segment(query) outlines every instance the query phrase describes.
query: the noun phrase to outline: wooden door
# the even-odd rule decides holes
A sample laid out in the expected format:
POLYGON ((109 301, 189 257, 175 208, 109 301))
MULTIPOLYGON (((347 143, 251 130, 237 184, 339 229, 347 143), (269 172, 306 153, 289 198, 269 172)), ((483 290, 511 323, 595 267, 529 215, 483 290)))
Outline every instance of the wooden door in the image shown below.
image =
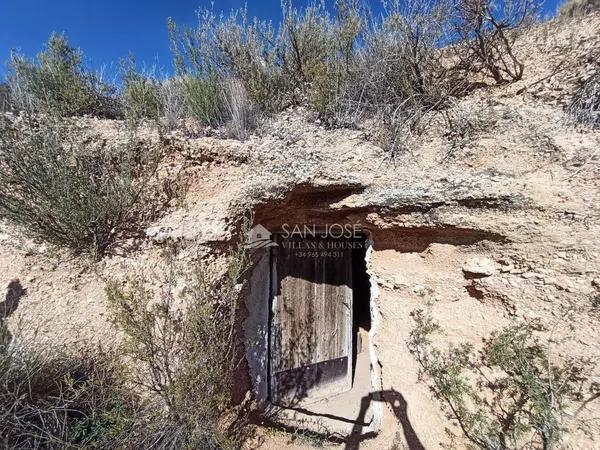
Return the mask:
POLYGON ((352 375, 352 251, 348 249, 329 250, 326 238, 285 239, 278 238, 278 247, 273 248, 272 274, 273 290, 271 331, 270 374, 271 399, 273 403, 290 406, 343 392, 351 388, 352 375))

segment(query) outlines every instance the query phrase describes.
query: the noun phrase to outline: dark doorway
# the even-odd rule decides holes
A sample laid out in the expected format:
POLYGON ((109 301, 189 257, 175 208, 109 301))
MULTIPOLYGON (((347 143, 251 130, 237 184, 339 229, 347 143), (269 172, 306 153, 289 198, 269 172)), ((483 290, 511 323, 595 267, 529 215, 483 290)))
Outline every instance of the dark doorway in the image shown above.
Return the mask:
POLYGON ((368 352, 368 346, 369 332, 371 328, 370 289, 370 280, 367 272, 366 257, 366 239, 362 235, 358 241, 360 245, 353 249, 352 254, 353 286, 353 341, 352 346, 353 354, 352 375, 353 383, 356 375, 357 359, 358 354, 364 352, 368 352))

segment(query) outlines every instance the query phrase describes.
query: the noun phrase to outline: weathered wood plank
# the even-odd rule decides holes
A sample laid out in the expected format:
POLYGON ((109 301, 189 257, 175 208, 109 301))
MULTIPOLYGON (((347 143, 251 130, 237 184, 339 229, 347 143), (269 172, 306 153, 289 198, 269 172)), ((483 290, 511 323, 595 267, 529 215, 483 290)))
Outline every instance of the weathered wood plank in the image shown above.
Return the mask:
POLYGON ((349 389, 351 374, 352 304, 352 252, 348 249, 333 252, 319 248, 326 242, 321 238, 312 238, 294 241, 300 245, 292 245, 279 238, 279 246, 276 251, 276 287, 273 305, 271 364, 273 395, 278 398, 317 395, 321 392, 329 395, 349 389))

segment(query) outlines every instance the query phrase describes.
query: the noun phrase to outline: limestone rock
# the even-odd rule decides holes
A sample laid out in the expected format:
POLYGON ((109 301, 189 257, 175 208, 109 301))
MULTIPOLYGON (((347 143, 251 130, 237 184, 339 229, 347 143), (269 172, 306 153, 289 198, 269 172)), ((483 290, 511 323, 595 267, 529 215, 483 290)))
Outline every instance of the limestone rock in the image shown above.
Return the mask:
POLYGON ((169 239, 170 235, 170 231, 168 228, 161 226, 150 226, 146 231, 146 236, 155 242, 160 244, 165 242, 169 239))
POLYGON ((495 263, 491 259, 487 258, 474 258, 465 262, 462 269, 466 277, 477 278, 486 277, 490 276, 494 274, 496 270, 495 263))

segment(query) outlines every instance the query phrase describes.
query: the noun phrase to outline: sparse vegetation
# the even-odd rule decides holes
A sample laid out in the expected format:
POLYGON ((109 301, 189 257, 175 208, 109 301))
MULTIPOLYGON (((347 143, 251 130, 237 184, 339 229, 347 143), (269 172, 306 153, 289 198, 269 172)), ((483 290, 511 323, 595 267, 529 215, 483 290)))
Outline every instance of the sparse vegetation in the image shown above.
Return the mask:
POLYGON ((255 128, 258 119, 254 106, 248 96, 244 86, 238 79, 229 79, 226 83, 225 102, 229 120, 226 124, 229 136, 242 141, 246 139, 248 135, 248 130, 255 128))
POLYGON ((186 100, 184 80, 180 77, 173 77, 164 80, 159 84, 158 97, 160 108, 160 122, 168 130, 176 128, 180 123, 188 114, 188 109, 186 100))
POLYGON ((122 98, 125 117, 131 120, 135 121, 146 118, 158 120, 160 112, 160 100, 159 96, 160 86, 159 82, 152 75, 139 73, 135 67, 135 61, 133 57, 121 62, 121 77, 123 81, 123 91, 122 98))
POLYGON ((156 297, 140 279, 129 281, 125 286, 116 282, 109 285, 107 291, 113 318, 126 334, 123 348, 111 350, 82 350, 69 354, 48 344, 28 340, 19 334, 0 346, 0 443, 3 448, 19 449, 125 449, 154 448, 160 450, 187 448, 192 449, 227 450, 239 448, 246 434, 246 412, 243 408, 233 409, 231 398, 234 372, 241 358, 235 333, 239 293, 238 282, 246 266, 246 259, 241 246, 229 259, 224 275, 219 275, 199 265, 191 272, 176 274, 173 259, 167 255, 167 263, 171 269, 163 291, 156 297), (187 286, 181 299, 175 295, 175 274, 187 286))
MULTIPOLYGON (((319 1, 299 9, 287 1, 282 3, 282 20, 278 27, 257 18, 249 18, 244 7, 225 16, 206 9, 198 12, 199 24, 196 28, 180 27, 170 18, 168 24, 176 76, 165 80, 137 72, 131 58, 124 63, 122 72, 123 86, 121 102, 124 114, 131 119, 152 118, 171 129, 187 116, 212 127, 226 127, 230 136, 243 140, 257 123, 257 115, 276 113, 291 105, 311 106, 330 126, 362 126, 367 118, 378 129, 372 134, 386 138, 377 140, 392 156, 411 147, 401 136, 419 134, 421 120, 428 111, 446 108, 449 98, 464 94, 475 81, 491 77, 497 84, 518 80, 523 76, 524 65, 512 51, 515 41, 536 16, 536 5, 530 0, 513 0, 508 2, 431 0, 385 3, 382 15, 374 15, 366 4, 352 0, 339 0, 333 14, 319 1)), ((11 90, 14 104, 18 109, 52 113, 61 116, 90 114, 107 117, 120 115, 115 89, 84 69, 81 52, 69 45, 64 36, 53 35, 36 63, 16 54, 12 58, 11 90)))
POLYGON ((56 115, 62 117, 77 116, 87 114, 101 117, 114 118, 120 115, 116 93, 113 87, 103 81, 97 74, 87 71, 83 64, 83 56, 81 51, 70 46, 64 35, 51 35, 44 51, 39 54, 35 62, 15 53, 11 56, 10 63, 11 72, 9 78, 12 103, 18 110, 56 115))
POLYGON ((58 245, 67 247, 76 252, 90 252, 98 255, 105 251, 118 235, 134 223, 143 224, 156 200, 148 198, 148 186, 157 166, 160 154, 155 150, 140 148, 133 140, 123 148, 115 150, 67 139, 66 135, 72 130, 68 125, 57 123, 39 124, 34 127, 19 127, 3 121, 0 136, 0 216, 24 228, 27 233, 58 245))
POLYGON ((171 425, 170 435, 164 436, 165 448, 194 448, 221 449, 236 448, 241 442, 245 417, 241 411, 233 412, 231 399, 234 373, 242 357, 236 335, 237 314, 239 293, 237 284, 248 263, 241 245, 229 258, 224 276, 217 276, 200 264, 189 272, 180 272, 169 251, 167 256, 169 271, 160 293, 151 292, 142 279, 130 280, 124 286, 113 282, 107 289, 110 307, 115 321, 125 333, 124 355, 135 363, 128 374, 134 385, 150 392, 159 398, 167 409, 166 419, 171 425), (180 295, 176 294, 177 280, 185 283, 185 289, 180 295))
POLYGON ((113 354, 101 350, 83 351, 67 354, 46 343, 42 345, 23 339, 16 339, 0 350, 0 444, 5 448, 20 450, 39 448, 54 449, 99 449, 114 448, 134 434, 132 425, 137 421, 140 401, 125 385, 119 375, 119 369, 113 354))
POLYGON ((9 85, 6 83, 0 83, 0 112, 2 112, 9 111, 11 108, 10 93, 9 85))
POLYGON ((517 58, 513 51, 515 41, 535 20, 539 6, 534 0, 510 0, 499 3, 488 0, 460 0, 454 4, 454 11, 451 28, 458 37, 457 43, 451 47, 456 52, 459 62, 456 68, 472 74, 482 73, 492 78, 497 84, 521 80, 524 70, 524 63, 517 58))
POLYGON ((320 2, 302 9, 294 8, 290 2, 283 2, 283 19, 278 30, 257 19, 249 20, 245 9, 233 12, 229 17, 217 16, 207 9, 199 13, 200 25, 196 28, 180 28, 171 20, 169 26, 176 64, 179 73, 193 76, 194 83, 187 90, 188 101, 195 116, 206 123, 221 124, 231 119, 231 111, 221 106, 230 78, 239 79, 251 101, 263 112, 275 112, 294 104, 310 105, 332 126, 356 126, 371 117, 385 130, 375 134, 392 136, 382 145, 392 154, 405 147, 396 137, 408 131, 417 135, 420 120, 428 111, 445 108, 450 98, 465 93, 478 76, 502 83, 520 80, 525 67, 512 50, 517 37, 535 20, 537 9, 533 1, 521 0, 500 3, 471 1, 451 2, 441 0, 427 2, 389 2, 382 17, 377 17, 361 2, 339 1, 333 17, 320 2))
POLYGON ((201 123, 217 127, 222 125, 226 122, 224 99, 224 92, 222 84, 216 74, 209 74, 205 77, 188 75, 182 77, 187 104, 187 108, 192 117, 200 121, 201 123))
POLYGON ((168 23, 176 70, 181 74, 189 74, 207 80, 211 80, 220 84, 223 91, 223 80, 232 77, 241 80, 252 102, 256 103, 265 113, 278 111, 286 105, 281 97, 286 90, 285 82, 279 62, 276 31, 267 23, 258 19, 249 20, 245 9, 232 12, 228 17, 214 15, 212 11, 202 10, 198 13, 200 25, 194 29, 184 27, 180 29, 171 18, 168 23))
POLYGON ((418 360, 435 396, 443 402, 451 418, 457 421, 465 437, 478 448, 489 450, 522 448, 525 443, 547 450, 557 447, 563 434, 567 409, 570 404, 582 401, 591 362, 573 357, 562 361, 555 361, 550 352, 549 343, 544 343, 535 335, 536 323, 527 323, 510 326, 494 334, 484 342, 482 350, 476 353, 470 344, 451 345, 448 349, 441 349, 433 343, 433 336, 440 331, 440 327, 429 314, 420 309, 412 313, 415 324, 410 336, 409 348, 418 360))
MULTIPOLYGON (((486 76, 498 83, 519 80, 525 67, 511 52, 517 36, 533 19, 536 10, 529 0, 516 0, 496 6, 490 2, 433 0, 426 2, 389 2, 380 18, 359 2, 340 0, 333 16, 320 2, 298 9, 289 2, 283 2, 283 19, 278 29, 259 19, 249 19, 245 8, 220 17, 208 10, 199 11, 200 26, 180 29, 171 19, 168 24, 177 75, 165 80, 137 72, 132 57, 122 64, 123 89, 120 100, 115 95, 116 89, 85 69, 81 52, 69 44, 64 36, 52 35, 35 62, 14 53, 11 59, 10 88, 11 103, 16 109, 59 118, 87 114, 113 118, 123 114, 133 122, 149 117, 171 130, 189 116, 206 126, 225 127, 230 136, 243 141, 259 122, 259 115, 273 113, 291 105, 306 105, 316 110, 329 126, 370 126, 369 134, 393 162, 398 154, 412 151, 428 112, 449 107, 452 98, 466 91, 473 76, 486 76)), ((65 144, 58 131, 43 127, 26 134, 7 128, 1 140, 0 188, 0 215, 28 228, 32 234, 79 251, 103 252, 132 219, 142 222, 137 209, 155 165, 153 153, 127 147, 111 155, 104 149, 65 144)), ((593 121, 595 80, 591 80, 572 109, 579 120, 593 121)))

